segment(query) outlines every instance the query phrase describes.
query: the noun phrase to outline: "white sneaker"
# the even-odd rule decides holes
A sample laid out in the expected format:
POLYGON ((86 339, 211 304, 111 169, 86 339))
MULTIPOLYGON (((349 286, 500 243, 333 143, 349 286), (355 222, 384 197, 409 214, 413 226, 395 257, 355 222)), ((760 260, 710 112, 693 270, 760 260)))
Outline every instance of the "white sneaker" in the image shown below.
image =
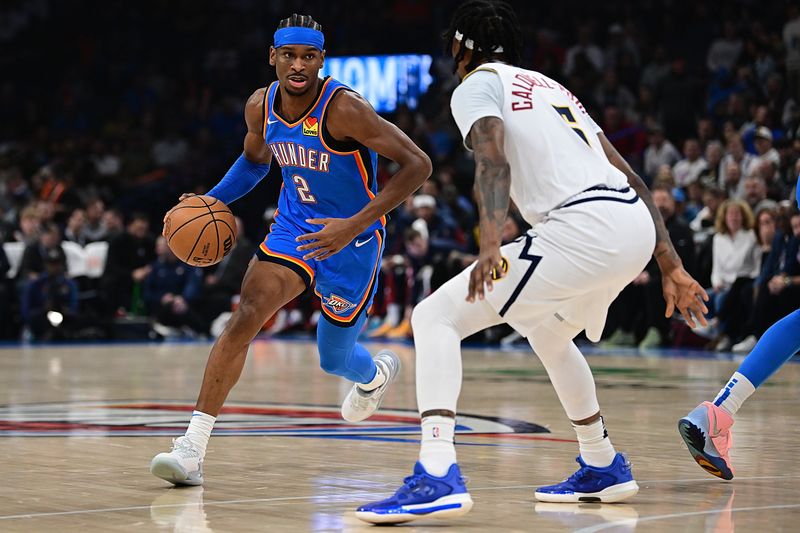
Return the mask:
POLYGON ((173 439, 172 451, 165 453, 160 453, 153 458, 150 465, 150 473, 175 485, 203 485, 203 474, 202 469, 203 457, 189 438, 184 436, 173 439))
POLYGON ((735 353, 749 353, 754 348, 757 343, 757 339, 754 335, 750 335, 737 344, 733 345, 732 350, 735 353))
POLYGON ((349 422, 359 422, 365 420, 377 410, 391 382, 395 379, 401 368, 401 361, 393 351, 383 350, 374 356, 375 363, 386 378, 383 384, 371 391, 364 391, 355 383, 343 402, 341 412, 344 419, 349 422))

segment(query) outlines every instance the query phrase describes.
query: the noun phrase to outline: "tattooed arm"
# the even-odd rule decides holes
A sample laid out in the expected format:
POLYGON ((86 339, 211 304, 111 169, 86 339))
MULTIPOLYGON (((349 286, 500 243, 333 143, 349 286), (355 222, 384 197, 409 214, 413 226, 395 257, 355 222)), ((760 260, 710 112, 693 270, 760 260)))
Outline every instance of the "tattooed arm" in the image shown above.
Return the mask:
POLYGON ((669 318, 677 307, 691 327, 695 327, 695 319, 706 326, 704 315, 708 311, 702 300, 708 301, 708 296, 701 286, 684 270, 682 262, 673 245, 663 219, 646 185, 614 147, 601 131, 598 136, 605 153, 611 163, 625 174, 631 187, 635 190, 648 208, 656 230, 656 243, 653 255, 657 262, 662 275, 662 288, 667 307, 664 315, 669 318))
POLYGON ((504 152, 504 126, 502 120, 496 117, 484 117, 475 122, 470 131, 469 142, 473 149, 476 167, 475 173, 474 190, 479 210, 480 224, 480 251, 477 263, 471 273, 467 301, 473 302, 476 298, 483 299, 485 290, 492 291, 493 274, 496 280, 505 275, 500 252, 502 229, 508 211, 510 200, 510 168, 504 152))

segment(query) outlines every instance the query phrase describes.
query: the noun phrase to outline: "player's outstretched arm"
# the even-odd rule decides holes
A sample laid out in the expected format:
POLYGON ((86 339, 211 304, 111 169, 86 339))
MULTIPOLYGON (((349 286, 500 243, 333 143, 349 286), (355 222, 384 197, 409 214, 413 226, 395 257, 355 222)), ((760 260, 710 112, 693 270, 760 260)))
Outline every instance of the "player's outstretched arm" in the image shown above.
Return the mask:
POLYGON ((474 191, 479 211, 480 225, 480 253, 476 264, 471 273, 467 301, 473 302, 476 298, 484 299, 484 290, 492 290, 492 280, 503 277, 502 258, 500 251, 502 240, 502 229, 508 212, 510 200, 510 167, 503 149, 505 132, 503 121, 496 117, 484 117, 475 122, 469 133, 469 141, 474 151, 475 167, 474 191))
POLYGON ((338 252, 376 221, 401 203, 420 186, 431 175, 432 167, 429 157, 407 137, 399 128, 380 117, 360 95, 349 91, 339 93, 329 105, 326 118, 328 131, 334 138, 342 140, 354 140, 397 163, 400 169, 386 184, 378 195, 374 198, 358 213, 348 219, 312 219, 307 222, 326 226, 322 230, 298 237, 297 241, 312 241, 297 248, 301 251, 312 250, 303 258, 322 260, 338 252))
POLYGON ((696 326, 695 318, 702 324, 706 325, 704 314, 709 312, 703 302, 708 300, 708 295, 698 282, 692 278, 684 268, 682 262, 673 245, 663 219, 652 198, 650 191, 646 185, 614 147, 601 131, 598 136, 605 153, 611 164, 625 174, 631 187, 635 190, 648 208, 656 229, 656 246, 653 254, 662 273, 662 282, 664 297, 667 305, 665 316, 670 317, 677 307, 691 328, 696 326))

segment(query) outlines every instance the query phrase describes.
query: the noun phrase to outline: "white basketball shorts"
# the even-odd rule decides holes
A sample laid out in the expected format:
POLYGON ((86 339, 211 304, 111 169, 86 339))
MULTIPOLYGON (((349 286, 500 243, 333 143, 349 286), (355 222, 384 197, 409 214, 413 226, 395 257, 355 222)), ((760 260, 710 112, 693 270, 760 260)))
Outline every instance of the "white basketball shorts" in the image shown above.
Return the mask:
MULTIPOLYGON (((553 317, 577 333, 584 329, 590 340, 597 342, 602 334, 609 306, 623 288, 642 272, 653 253, 655 244, 655 228, 645 204, 632 189, 614 190, 595 188, 578 194, 550 213, 523 236, 501 248, 501 254, 509 261, 506 277, 494 282, 493 290, 486 293, 486 299, 503 320, 525 336, 543 320, 553 317)), ((458 276, 464 278, 459 285, 467 286, 472 265, 458 276)))

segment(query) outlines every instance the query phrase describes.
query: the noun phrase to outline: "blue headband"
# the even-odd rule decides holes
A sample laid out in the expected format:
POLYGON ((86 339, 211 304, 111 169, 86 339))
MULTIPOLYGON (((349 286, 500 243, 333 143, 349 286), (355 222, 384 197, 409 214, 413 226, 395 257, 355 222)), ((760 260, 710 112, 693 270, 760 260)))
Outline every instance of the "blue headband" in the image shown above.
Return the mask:
POLYGON ((279 29, 274 33, 274 47, 277 48, 288 45, 306 45, 314 47, 321 51, 324 49, 324 34, 320 31, 314 29, 303 27, 288 27, 279 29))

